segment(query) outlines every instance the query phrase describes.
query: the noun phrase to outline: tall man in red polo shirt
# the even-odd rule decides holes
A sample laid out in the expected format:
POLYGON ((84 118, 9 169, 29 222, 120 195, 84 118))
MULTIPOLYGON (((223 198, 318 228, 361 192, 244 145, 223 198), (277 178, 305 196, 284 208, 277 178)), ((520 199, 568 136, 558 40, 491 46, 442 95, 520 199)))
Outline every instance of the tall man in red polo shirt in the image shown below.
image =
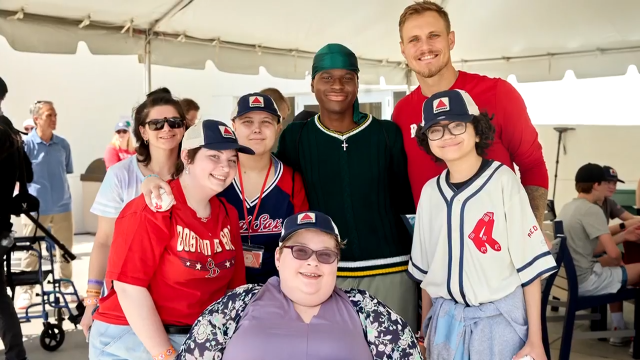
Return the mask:
POLYGON ((400 127, 403 133, 405 149, 408 157, 408 171, 415 202, 418 203, 422 188, 426 182, 438 175, 444 170, 444 163, 437 163, 419 148, 415 136, 415 131, 422 118, 422 107, 425 100, 434 93, 450 89, 460 89, 470 94, 480 109, 493 116, 492 122, 496 129, 495 140, 487 152, 487 157, 500 162, 514 170, 514 163, 518 166, 522 183, 525 189, 538 222, 542 223, 546 207, 548 184, 548 175, 537 133, 530 120, 523 99, 514 87, 505 80, 459 71, 454 68, 451 61, 450 52, 455 47, 455 33, 452 31, 448 14, 440 5, 430 1, 419 1, 406 8, 400 17, 399 24, 401 50, 409 66, 415 73, 420 86, 396 104, 392 118, 400 127))

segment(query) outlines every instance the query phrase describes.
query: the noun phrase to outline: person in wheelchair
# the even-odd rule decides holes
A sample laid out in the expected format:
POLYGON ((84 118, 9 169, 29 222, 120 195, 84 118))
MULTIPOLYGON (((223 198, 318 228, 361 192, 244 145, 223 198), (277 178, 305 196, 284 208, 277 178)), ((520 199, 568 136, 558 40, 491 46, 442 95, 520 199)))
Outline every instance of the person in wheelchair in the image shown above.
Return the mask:
MULTIPOLYGON (((26 191, 26 182, 33 181, 33 174, 31 163, 25 153, 21 141, 21 132, 16 129, 8 118, 0 112, 0 168, 3 172, 0 178, 0 258, 2 262, 0 266, 0 336, 5 348, 5 355, 7 360, 21 360, 26 359, 26 351, 23 343, 20 323, 12 300, 7 291, 7 285, 5 279, 5 258, 10 252, 10 248, 14 244, 11 217, 17 211, 20 196, 14 197, 16 182, 20 182, 20 195, 26 191)), ((7 93, 4 81, 0 77, 0 104, 7 93)))
POLYGON ((196 321, 176 359, 183 360, 208 359, 238 360, 243 359, 333 359, 337 360, 406 359, 422 359, 415 336, 407 323, 391 309, 364 290, 354 289, 342 290, 336 287, 337 272, 340 250, 344 244, 332 219, 323 213, 308 211, 292 215, 285 220, 279 246, 275 253, 279 277, 273 276, 263 285, 250 284, 237 288, 207 308, 196 321))

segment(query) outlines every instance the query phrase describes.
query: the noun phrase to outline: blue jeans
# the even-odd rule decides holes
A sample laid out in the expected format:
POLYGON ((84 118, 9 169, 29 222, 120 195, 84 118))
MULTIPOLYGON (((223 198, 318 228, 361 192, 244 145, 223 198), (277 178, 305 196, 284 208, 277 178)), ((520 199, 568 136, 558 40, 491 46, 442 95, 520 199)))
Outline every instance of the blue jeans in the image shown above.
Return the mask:
MULTIPOLYGON (((150 354, 146 349, 138 337, 130 326, 111 325, 100 321, 94 320, 89 335, 89 360, 150 360, 154 354, 150 354)), ((187 335, 172 335, 168 336, 175 349, 179 351, 187 335)))

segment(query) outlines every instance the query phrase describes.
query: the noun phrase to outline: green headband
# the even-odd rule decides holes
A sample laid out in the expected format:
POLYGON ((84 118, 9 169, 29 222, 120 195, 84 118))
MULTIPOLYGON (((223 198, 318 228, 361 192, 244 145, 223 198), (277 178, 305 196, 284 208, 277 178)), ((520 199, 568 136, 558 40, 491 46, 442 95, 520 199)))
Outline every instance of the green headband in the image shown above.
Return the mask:
MULTIPOLYGON (((328 44, 319 50, 314 56, 312 68, 312 81, 317 74, 323 71, 335 69, 343 69, 359 74, 358 60, 355 54, 349 49, 343 45, 339 44, 328 44)), ((359 102, 357 96, 353 106, 353 119, 356 124, 360 124, 365 121, 368 116, 365 114, 361 114, 359 110, 359 102)))

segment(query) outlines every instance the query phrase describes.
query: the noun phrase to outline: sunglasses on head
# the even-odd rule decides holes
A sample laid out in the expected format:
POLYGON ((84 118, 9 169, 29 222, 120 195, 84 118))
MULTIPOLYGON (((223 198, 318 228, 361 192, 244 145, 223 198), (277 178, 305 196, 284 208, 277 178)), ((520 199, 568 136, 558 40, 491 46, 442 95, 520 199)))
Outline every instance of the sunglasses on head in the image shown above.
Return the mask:
POLYGON ((293 257, 298 260, 308 260, 315 254, 316 258, 320 263, 327 264, 332 264, 339 258, 339 254, 335 251, 330 250, 326 249, 318 250, 314 250, 306 246, 302 245, 290 245, 286 246, 282 246, 282 248, 286 248, 291 250, 293 257))
POLYGON ((185 122, 181 118, 177 117, 167 118, 166 117, 162 119, 155 119, 149 120, 144 124, 149 126, 150 131, 159 131, 164 129, 165 123, 168 124, 171 129, 177 129, 185 127, 185 122))

